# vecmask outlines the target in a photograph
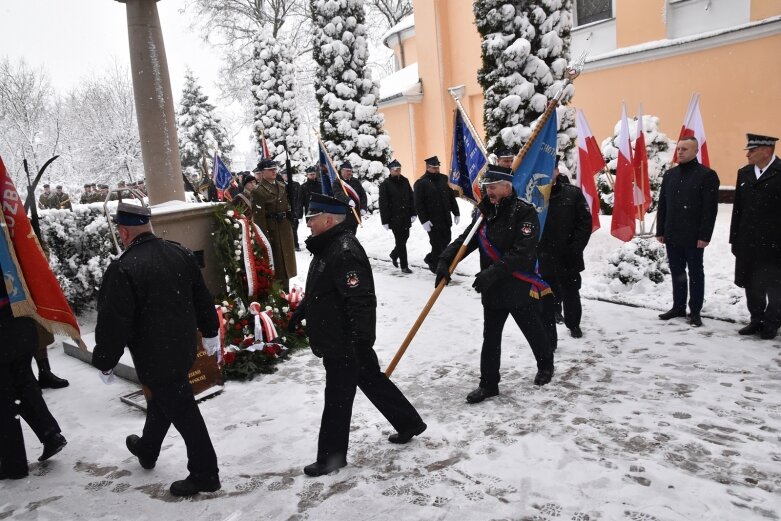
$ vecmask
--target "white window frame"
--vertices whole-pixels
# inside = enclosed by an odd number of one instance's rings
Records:
[[[615,0],[609,0],[611,9],[610,10],[610,16],[606,18],[601,19],[592,21],[585,24],[580,24],[578,20],[578,14],[577,4],[579,0],[573,0],[573,17],[574,23],[573,28],[587,26],[592,24],[596,24],[604,22],[615,18]]]

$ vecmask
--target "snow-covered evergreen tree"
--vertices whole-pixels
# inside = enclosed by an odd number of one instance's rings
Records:
[[[280,42],[268,33],[261,33],[256,37],[251,90],[254,103],[254,127],[256,151],[260,149],[261,135],[265,136],[271,157],[276,161],[282,162],[286,159],[282,142],[286,140],[291,162],[292,174],[301,172],[308,160],[299,131],[300,123],[296,100],[295,81],[295,67],[293,61],[293,47],[284,42]]]
[[[320,106],[320,134],[331,156],[337,163],[348,159],[353,166],[354,173],[363,183],[369,198],[369,209],[374,208],[378,196],[378,185],[387,173],[385,166],[390,157],[390,138],[383,131],[384,118],[378,111],[379,92],[377,84],[368,77],[365,70],[368,54],[363,0],[310,0],[314,23],[313,56],[318,65],[315,86],[317,100]]]
[[[233,148],[226,131],[215,113],[215,107],[208,102],[208,96],[204,94],[192,72],[188,69],[185,74],[185,83],[177,116],[177,125],[181,162],[183,171],[188,174],[195,173],[199,175],[204,175],[204,168],[211,169],[214,152],[218,152],[228,167],[230,163],[229,154]],[[205,157],[206,167],[203,162]]]
[[[643,118],[643,129],[648,159],[648,170],[652,199],[652,203],[648,211],[655,211],[657,205],[663,174],[672,164],[675,147],[675,142],[659,130],[659,117],[646,115]],[[600,198],[600,206],[604,214],[612,216],[613,204],[613,193],[612,182],[615,178],[617,167],[618,148],[616,142],[620,129],[621,122],[619,119],[614,128],[614,135],[602,141],[601,148],[606,164],[606,169],[597,176],[597,188]],[[633,118],[629,123],[630,138],[634,146],[637,135],[637,118]],[[607,179],[609,174],[611,180]]]
[[[518,151],[531,134],[531,124],[544,112],[548,102],[562,88],[569,59],[570,35],[572,24],[572,0],[474,0],[475,23],[482,38],[483,67],[478,71],[478,80],[484,91],[484,124],[489,151],[493,152],[506,147]],[[574,110],[564,107],[574,94],[574,87],[570,84],[564,91],[558,111],[559,124],[558,149],[565,154],[575,146]],[[568,167],[573,167],[572,160],[567,160]]]

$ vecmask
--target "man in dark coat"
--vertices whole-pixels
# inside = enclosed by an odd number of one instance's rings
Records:
[[[316,166],[310,166],[305,169],[306,179],[302,185],[301,192],[302,205],[304,214],[308,213],[309,201],[312,194],[316,193],[321,194],[322,192],[322,185],[318,176],[318,172]]]
[[[379,189],[379,204],[381,221],[385,229],[392,231],[395,241],[395,246],[389,255],[396,268],[400,261],[402,273],[412,273],[408,266],[408,262],[406,244],[409,237],[409,232],[411,225],[416,219],[413,193],[409,182],[406,177],[401,175],[401,165],[396,159],[387,165],[391,175],[381,183]]]
[[[704,299],[704,283],[703,254],[711,239],[718,208],[719,179],[716,172],[700,164],[697,159],[698,143],[695,137],[684,137],[679,141],[676,151],[679,164],[665,173],[659,195],[657,216],[656,239],[666,246],[673,287],[673,307],[658,317],[663,320],[686,316],[687,280],[686,271],[688,267],[689,313],[689,323],[696,328],[702,325],[700,314]]]
[[[583,252],[590,238],[591,232],[591,213],[581,189],[570,184],[566,175],[560,174],[558,167],[554,171],[554,183],[551,193],[545,227],[538,248],[539,267],[542,278],[549,283],[554,294],[555,312],[561,315],[563,310],[563,320],[572,337],[577,338],[583,337],[580,325],[582,310],[579,292],[582,283],[580,274],[584,269]]]
[[[762,339],[774,339],[781,324],[781,159],[774,154],[778,138],[748,133],[747,154],[748,164],[738,171],[730,234],[732,253],[736,256],[735,271],[735,285],[745,288],[748,309],[750,313],[750,323],[738,332],[743,335],[759,333]]]
[[[427,427],[413,406],[380,369],[377,356],[373,348],[376,331],[376,298],[371,266],[364,250],[353,234],[345,228],[345,218],[350,209],[348,204],[332,197],[318,194],[312,196],[306,220],[312,234],[305,242],[313,256],[306,282],[305,296],[289,322],[289,330],[293,331],[304,318],[313,354],[322,358],[326,373],[325,397],[316,462],[305,467],[304,472],[310,476],[323,475],[345,466],[353,402],[357,386],[398,432],[387,438],[392,443],[405,444]]]
[[[359,213],[361,217],[367,215],[367,195],[361,183],[358,179],[353,177],[352,165],[346,161],[339,166],[339,174],[343,181],[354,190],[358,197],[358,201],[356,201],[355,211]],[[354,234],[357,230],[358,223],[353,212],[349,212],[346,219],[348,227]],[[340,187],[333,187],[334,193],[338,193],[342,191]]]
[[[298,236],[299,221],[303,216],[302,188],[300,183],[294,180],[290,172],[286,169],[285,180],[289,204],[291,209],[290,216],[290,220],[293,233],[295,251],[300,251]]]
[[[196,358],[197,330],[201,330],[208,352],[219,349],[218,322],[212,297],[207,289],[194,253],[178,244],[164,240],[153,233],[148,208],[120,202],[114,219],[125,250],[106,270],[98,296],[98,313],[92,364],[106,375],[110,375],[127,346],[130,351],[139,380],[150,392],[143,436],[131,435],[126,438],[126,446],[146,470],[154,467],[167,432],[172,423],[182,437],[187,447],[189,477],[171,484],[171,493],[176,496],[187,496],[202,492],[216,491],[221,487],[216,455],[188,379],[188,374]]]
[[[480,366],[481,374],[479,387],[466,397],[467,403],[478,403],[499,393],[501,346],[502,330],[510,314],[523,333],[535,357],[538,370],[534,380],[534,385],[544,385],[550,382],[554,371],[554,359],[552,345],[544,326],[538,301],[532,298],[532,284],[518,277],[528,278],[534,271],[539,223],[536,211],[532,206],[518,198],[512,186],[512,170],[491,165],[484,177],[487,195],[477,207],[486,219],[468,244],[465,256],[480,247],[480,270],[472,286],[481,296],[483,308],[483,341]],[[436,272],[436,286],[443,279],[449,282],[449,266],[469,233],[468,228],[440,256]]]
[[[432,272],[436,272],[438,258],[451,239],[451,230],[452,222],[449,214],[453,213],[455,224],[459,224],[460,214],[453,190],[449,186],[447,176],[440,173],[440,161],[434,156],[425,160],[426,168],[425,174],[414,183],[414,189],[415,211],[424,229],[428,233],[431,246],[431,252],[425,256],[424,260]]]

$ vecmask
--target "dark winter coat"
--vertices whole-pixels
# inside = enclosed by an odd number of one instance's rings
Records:
[[[677,246],[696,247],[698,240],[710,242],[718,209],[718,192],[720,183],[716,172],[700,164],[696,158],[686,163],[681,164],[667,171],[664,175],[659,195],[657,218],[656,237],[665,237],[665,243]]]
[[[453,190],[449,186],[446,175],[427,172],[414,183],[414,191],[415,209],[421,223],[431,222],[434,229],[441,229],[450,228],[452,224],[450,213],[456,216],[460,215]]]
[[[306,239],[306,247],[313,255],[306,281],[305,296],[301,304],[312,351],[317,356],[349,356],[358,351],[372,349],[375,340],[376,322],[376,299],[372,271],[367,255],[355,236],[346,229],[344,222],[326,231]]]
[[[590,209],[581,189],[570,184],[565,176],[559,176],[551,191],[548,210],[542,237],[538,247],[538,257],[541,275],[545,277],[551,275],[555,277],[576,274],[584,270],[583,252],[590,238],[592,225]]]
[[[478,208],[483,215],[489,241],[502,253],[501,259],[495,263],[480,247],[480,270],[491,270],[493,284],[481,293],[482,305],[489,309],[516,309],[531,304],[530,284],[512,276],[512,272],[519,270],[532,273],[535,268],[537,239],[539,228],[539,220],[534,207],[518,198],[514,190],[512,194],[504,199],[497,205],[493,205],[487,197],[479,203]],[[450,264],[470,231],[471,225],[441,253],[439,262]],[[480,246],[476,233],[467,247],[465,257]]]
[[[755,269],[765,266],[781,268],[781,160],[777,156],[758,180],[753,165],[748,165],[738,170],[730,233],[730,241],[733,253],[736,257],[735,276],[735,284],[744,288],[748,278]]]
[[[139,379],[145,385],[171,383],[185,379],[196,357],[196,330],[200,330],[204,337],[217,336],[219,324],[212,297],[207,289],[195,256],[191,251],[178,244],[164,240],[150,232],[139,235],[117,259],[111,262],[104,275],[98,297],[98,313],[92,364],[103,372],[116,367],[126,345],[132,356]]]
[[[301,190],[301,196],[304,213],[308,213],[309,204],[312,193],[322,194],[322,186],[320,181],[317,177],[316,179],[312,180],[307,179],[302,185]]]
[[[379,191],[379,204],[381,223],[395,230],[402,230],[411,228],[411,218],[416,215],[415,210],[413,192],[408,179],[400,175],[395,177],[391,176],[386,179],[380,184]]]
[[[344,180],[345,183],[349,184],[349,186],[353,188],[359,197],[360,204],[360,208],[356,208],[357,211],[363,210],[367,210],[367,195],[360,181],[355,177],[353,177],[348,180]],[[339,190],[336,187],[335,190]]]
[[[258,225],[266,236],[271,246],[274,261],[275,279],[285,281],[297,275],[293,233],[290,221],[291,210],[289,204],[285,184],[280,181],[270,183],[262,179],[252,193],[253,217],[254,223]]]
[[[301,219],[303,215],[302,188],[301,184],[293,180],[287,183],[288,200],[291,208],[291,219]]]

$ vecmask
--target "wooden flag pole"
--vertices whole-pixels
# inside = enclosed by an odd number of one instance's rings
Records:
[[[564,87],[575,79],[582,70],[586,55],[583,53],[577,62],[567,71],[567,77],[563,87],[549,104],[538,123],[530,138],[516,157],[513,163],[513,171],[515,171],[523,158],[546,122],[557,105],[563,94]],[[447,282],[443,279],[439,283],[429,299],[386,370],[385,375],[389,378],[402,357],[445,286]],[[449,274],[453,273],[457,265],[465,254],[469,244],[482,223],[484,217],[480,214],[475,221],[468,235],[457,252],[449,267]]]

